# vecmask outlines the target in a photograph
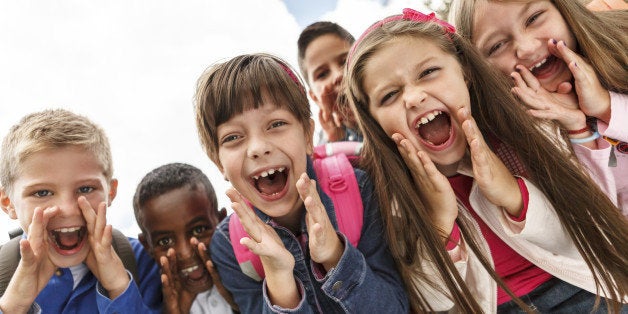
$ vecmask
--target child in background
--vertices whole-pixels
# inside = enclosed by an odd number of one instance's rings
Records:
[[[415,311],[448,310],[453,307],[463,313],[537,311],[542,313],[565,312],[589,312],[595,308],[596,294],[607,297],[610,303],[601,302],[599,310],[619,309],[628,292],[628,245],[624,243],[628,234],[628,224],[613,204],[571,160],[566,152],[557,150],[539,125],[528,115],[510,92],[508,83],[486,63],[469,42],[456,34],[452,26],[436,18],[410,9],[404,9],[403,14],[387,18],[371,26],[357,42],[348,58],[347,86],[350,103],[364,135],[363,165],[374,180],[386,226],[391,250],[398,261]],[[509,151],[494,151],[488,145],[500,141]]]
[[[206,175],[199,169],[190,165],[179,163],[171,163],[159,167],[146,174],[137,187],[133,202],[135,217],[142,232],[138,238],[150,254],[162,267],[162,279],[165,307],[168,313],[232,313],[231,307],[222,295],[232,298],[224,288],[208,257],[207,248],[217,225],[226,215],[226,209],[218,210],[218,205],[214,189]]]
[[[60,109],[30,113],[9,130],[2,144],[0,159],[0,205],[10,218],[19,220],[24,235],[19,244],[21,259],[4,295],[0,299],[0,312],[13,313],[144,313],[161,311],[161,298],[158,267],[136,239],[129,239],[137,262],[138,278],[133,278],[112,247],[112,226],[106,224],[106,212],[116,195],[118,181],[112,178],[113,170],[109,142],[103,130],[85,117]]]
[[[562,130],[566,143],[571,142],[574,151],[580,162],[591,171],[592,176],[612,200],[617,200],[618,207],[628,216],[628,153],[628,50],[628,12],[622,11],[591,13],[578,1],[565,0],[523,1],[457,0],[452,3],[450,17],[462,36],[472,41],[486,59],[503,74],[511,76],[510,82],[514,82],[513,93],[527,105],[529,114],[541,119],[555,120]],[[593,118],[592,126],[587,123],[587,117]]]
[[[336,23],[325,21],[320,21],[309,25],[301,33],[298,40],[298,61],[299,67],[309,89],[309,95],[319,108],[319,123],[323,130],[324,136],[318,140],[318,144],[323,144],[327,142],[346,141],[362,141],[362,137],[358,130],[354,119],[341,103],[344,99],[339,97],[339,92],[344,74],[346,57],[349,50],[355,39],[348,31]]]
[[[383,229],[370,182],[362,171],[354,169],[364,209],[361,237],[357,247],[352,245],[343,234],[338,232],[334,209],[330,199],[317,185],[311,157],[314,127],[305,89],[298,78],[285,61],[265,53],[239,56],[209,69],[199,80],[196,97],[196,120],[201,142],[207,154],[233,186],[227,193],[232,202],[232,207],[249,236],[241,239],[240,243],[259,256],[266,277],[261,281],[256,281],[241,271],[230,240],[229,222],[233,214],[220,223],[210,245],[211,257],[225,285],[243,313],[297,312],[302,313],[320,312],[325,313],[347,312],[354,313],[406,313],[408,300],[383,235]]]

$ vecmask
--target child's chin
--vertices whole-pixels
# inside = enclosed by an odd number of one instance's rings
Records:
[[[62,268],[67,268],[73,266],[79,265],[85,261],[89,252],[88,246],[83,246],[80,250],[71,254],[62,254],[63,252],[57,252],[54,247],[51,247],[49,254],[50,259],[55,266]]]
[[[191,293],[197,294],[211,289],[213,285],[213,283],[210,278],[204,278],[203,280],[196,282],[192,282],[186,281],[185,284],[185,289]]]

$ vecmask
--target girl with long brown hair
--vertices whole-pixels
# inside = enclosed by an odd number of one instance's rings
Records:
[[[619,311],[628,291],[628,247],[625,243],[628,233],[628,224],[611,201],[571,158],[568,151],[559,150],[545,129],[527,114],[499,73],[491,68],[468,41],[456,34],[452,26],[429,15],[406,9],[403,14],[387,18],[372,25],[354,45],[348,59],[345,91],[364,136],[363,166],[372,177],[384,220],[391,250],[403,275],[413,309],[417,312],[452,309],[468,313],[525,310],[529,312],[590,311],[596,307]],[[598,303],[600,295],[606,302]]]

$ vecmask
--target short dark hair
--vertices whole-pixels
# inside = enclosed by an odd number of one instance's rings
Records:
[[[218,205],[215,191],[208,177],[199,169],[193,166],[182,163],[169,163],[154,169],[145,175],[138,185],[133,198],[133,207],[136,220],[142,232],[146,232],[143,226],[142,208],[146,202],[154,198],[176,189],[186,186],[195,189],[202,186],[207,194],[207,197],[213,207],[209,210],[211,214],[218,215],[217,209]]]
[[[325,21],[319,21],[311,24],[304,28],[299,37],[297,42],[298,48],[298,63],[300,71],[306,82],[309,86],[309,79],[307,75],[307,70],[305,67],[304,61],[306,50],[310,43],[319,37],[329,34],[333,34],[346,41],[351,45],[354,43],[355,39],[345,28],[333,22]]]

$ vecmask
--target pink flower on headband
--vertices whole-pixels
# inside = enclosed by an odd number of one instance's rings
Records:
[[[445,29],[447,33],[455,33],[456,30],[454,26],[436,17],[434,12],[427,15],[415,10],[409,8],[405,8],[402,12],[403,12],[402,17],[404,20],[408,20],[420,22],[434,22],[440,25]]]
[[[347,60],[347,64],[349,64],[358,45],[363,39],[365,37],[375,29],[380,27],[390,22],[398,20],[406,20],[420,22],[433,22],[438,24],[443,27],[447,34],[454,34],[456,30],[454,26],[444,21],[437,18],[433,12],[427,15],[415,10],[408,8],[404,8],[401,15],[397,15],[388,17],[377,22],[370,26],[358,39],[352,46]]]

